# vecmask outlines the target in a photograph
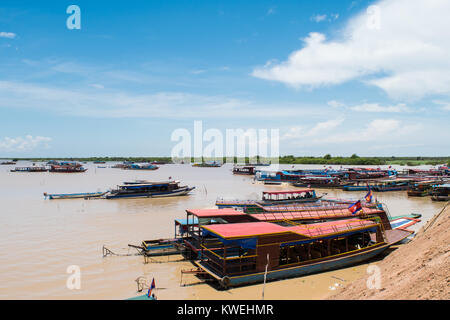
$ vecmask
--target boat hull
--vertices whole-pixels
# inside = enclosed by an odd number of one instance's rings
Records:
[[[189,188],[185,188],[174,190],[170,192],[161,192],[147,193],[125,194],[108,194],[104,197],[107,199],[131,198],[154,198],[167,197],[182,196],[186,195],[196,187],[190,187],[192,188],[187,187]]]
[[[311,264],[269,271],[267,274],[266,281],[271,281],[297,277],[343,268],[369,260],[380,254],[390,246],[389,244],[385,244],[378,247],[362,252],[340,258],[315,263]],[[264,282],[264,272],[237,276],[227,276],[220,278],[211,270],[207,266],[200,262],[197,262],[197,265],[218,280],[221,285],[225,288],[234,287]]]
[[[50,194],[46,195],[50,200],[63,199],[71,199],[88,198],[92,198],[104,196],[105,192],[100,192],[98,193],[89,193],[69,194]]]

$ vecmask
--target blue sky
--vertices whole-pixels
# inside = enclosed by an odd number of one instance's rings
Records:
[[[236,128],[280,129],[280,154],[309,155],[364,155],[447,156],[449,149],[450,84],[448,2],[437,0],[431,5],[419,0],[363,1],[61,1],[2,1],[0,5],[0,157],[59,156],[168,156],[175,143],[169,139],[176,128],[193,129],[193,120],[203,120],[203,128],[216,128],[223,131]],[[81,8],[81,30],[68,30],[66,8],[73,3]]]

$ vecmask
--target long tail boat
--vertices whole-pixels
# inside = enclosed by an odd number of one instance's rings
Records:
[[[13,172],[28,172],[32,173],[39,172],[46,172],[50,170],[44,166],[33,166],[31,167],[17,167],[14,169],[10,171]]]
[[[384,230],[382,224],[374,220],[348,219],[302,225],[283,226],[267,222],[258,222],[227,224],[215,224],[202,226],[201,260],[194,262],[198,267],[225,288],[233,287],[269,281],[301,276],[345,267],[369,260],[380,254],[391,246],[411,235],[412,231],[396,229]]]
[[[97,198],[102,196],[106,194],[106,192],[96,192],[92,193],[82,193],[62,194],[52,194],[44,193],[44,197],[47,198],[47,196],[50,200],[59,199],[71,199],[88,198],[86,199],[93,198]]]

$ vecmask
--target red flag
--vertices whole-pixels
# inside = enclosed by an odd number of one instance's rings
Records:
[[[151,295],[151,291],[156,287],[155,284],[155,279],[153,278],[151,285],[148,290],[148,292],[147,296],[150,297]]]
[[[362,206],[360,200],[358,200],[358,201],[348,207],[349,211],[353,214],[355,214],[359,211],[362,210]]]

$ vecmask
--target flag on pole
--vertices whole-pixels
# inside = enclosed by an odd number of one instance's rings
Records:
[[[353,214],[355,214],[359,211],[362,210],[362,206],[360,200],[358,200],[358,201],[348,207],[349,211]]]
[[[151,295],[152,290],[156,287],[155,284],[155,279],[153,278],[151,285],[148,290],[148,292],[147,296],[150,297]]]
[[[369,186],[368,187],[368,192],[365,197],[365,200],[369,203],[371,203],[373,198],[372,190],[371,190]]]

